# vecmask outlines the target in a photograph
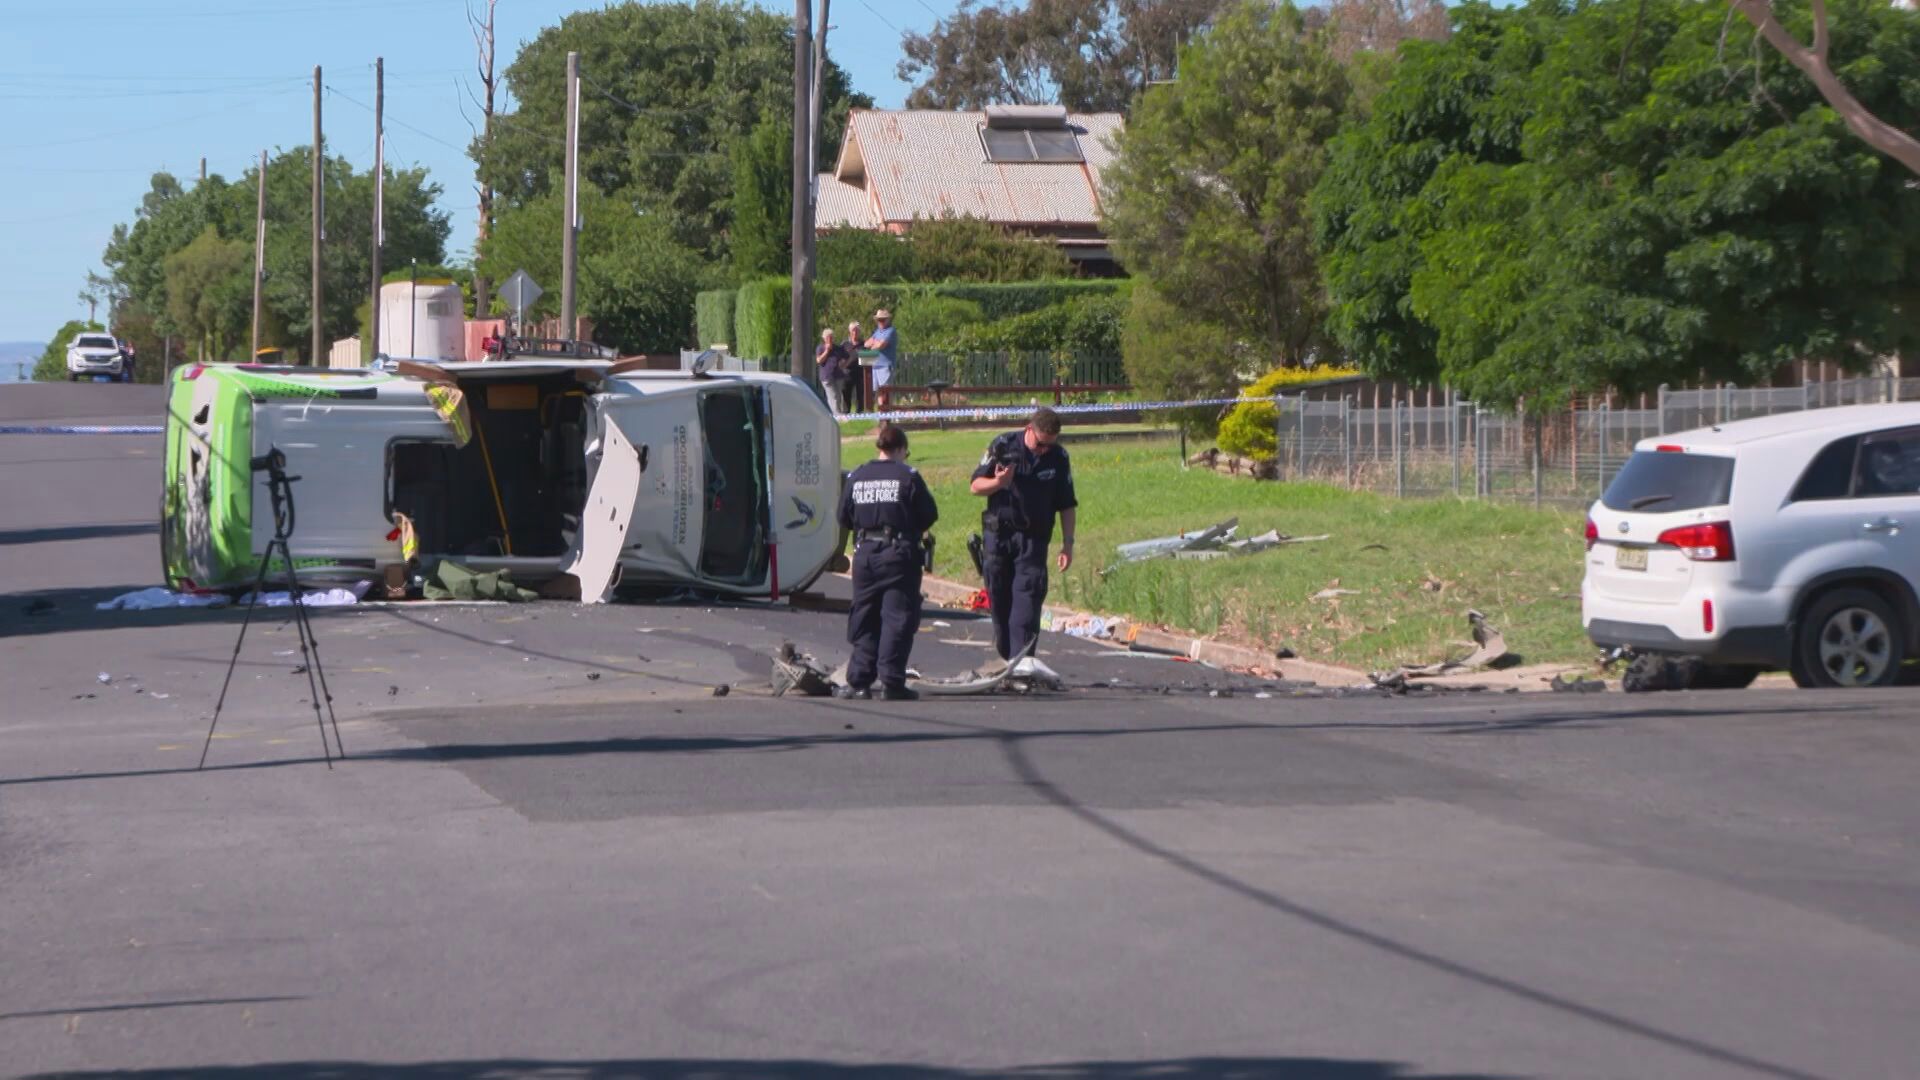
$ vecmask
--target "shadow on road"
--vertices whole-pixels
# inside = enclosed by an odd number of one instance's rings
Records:
[[[157,535],[159,527],[157,522],[64,526],[29,529],[0,530],[0,546],[58,542],[141,535]]]
[[[846,1064],[820,1061],[655,1059],[556,1061],[517,1059],[409,1063],[297,1062],[187,1068],[43,1073],[26,1080],[986,1080],[1003,1077],[1012,1080],[1495,1080],[1484,1074],[1434,1074],[1389,1062],[1289,1057],[1281,1058],[1194,1058],[1159,1061],[1065,1063],[988,1069],[969,1069],[903,1064]]]

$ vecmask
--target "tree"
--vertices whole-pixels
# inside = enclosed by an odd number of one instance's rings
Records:
[[[1039,280],[1069,276],[1072,272],[1071,263],[1051,240],[1021,236],[983,218],[949,215],[941,218],[916,220],[908,229],[913,279],[926,282],[951,281],[1006,282]]]
[[[1790,361],[1819,358],[1851,369],[1920,340],[1913,309],[1913,272],[1920,264],[1920,191],[1904,171],[1857,148],[1840,118],[1776,55],[1721,45],[1726,15],[1682,0],[1619,0],[1570,9],[1547,4],[1507,12],[1472,3],[1455,10],[1456,35],[1446,44],[1411,43],[1368,122],[1335,143],[1333,164],[1315,197],[1336,336],[1373,373],[1455,385],[1481,402],[1549,407],[1609,387],[1630,391],[1696,378],[1759,382]],[[1862,0],[1846,0],[1848,33],[1833,38],[1833,55],[1851,63],[1874,49],[1907,56],[1920,44],[1920,23]],[[1896,78],[1861,80],[1863,100],[1881,116],[1910,117]]]
[[[242,241],[221,239],[211,224],[194,241],[165,259],[169,321],[188,338],[200,344],[202,357],[218,360],[232,359],[231,350],[250,326],[252,248]]]
[[[903,81],[922,79],[906,99],[909,108],[976,109],[989,105],[1059,103],[1079,112],[1120,111],[1153,82],[1173,78],[1179,46],[1214,20],[1229,0],[1032,0],[1023,7],[1006,0],[977,5],[973,0],[963,0],[953,15],[939,21],[927,34],[906,33],[897,74]]]
[[[220,240],[242,243],[252,252],[257,166],[232,185],[216,174],[187,190],[170,174],[156,173],[132,223],[116,226],[103,258],[114,283],[125,290],[125,300],[152,314],[157,332],[187,337],[187,328],[175,322],[168,286],[166,260],[212,229]],[[303,342],[310,338],[311,149],[302,146],[270,159],[267,172],[266,280],[263,289],[268,326]],[[329,338],[351,335],[370,269],[371,212],[374,186],[371,173],[355,173],[344,159],[328,157],[324,168],[325,214],[324,274],[327,302],[323,326]],[[385,187],[386,257],[390,263],[442,261],[449,228],[446,214],[433,208],[441,189],[421,170],[388,170]]]
[[[1830,106],[1839,114],[1850,130],[1868,144],[1904,165],[1909,171],[1920,175],[1920,140],[1879,118],[1852,92],[1834,70],[1830,61],[1831,42],[1824,0],[1809,0],[1812,28],[1810,44],[1804,44],[1780,22],[1775,5],[1768,0],[1729,0],[1733,9],[1742,14],[1789,62],[1806,74]],[[1912,71],[1911,61],[1920,59],[1908,54],[1906,64],[1886,62],[1891,58],[1881,58],[1888,71]],[[1879,71],[1861,73],[1871,78],[1881,76]]]
[[[1346,104],[1348,85],[1343,69],[1317,38],[1306,33],[1298,10],[1251,0],[1225,15],[1211,31],[1180,52],[1181,80],[1149,90],[1118,142],[1116,158],[1106,173],[1106,229],[1123,264],[1151,283],[1156,294],[1201,322],[1216,326],[1268,358],[1260,367],[1307,364],[1319,355],[1323,342],[1324,299],[1306,204]]]
[[[1258,370],[1262,361],[1221,326],[1197,319],[1144,282],[1135,285],[1121,338],[1122,361],[1132,387],[1153,399],[1176,401],[1234,396],[1250,374]],[[1218,427],[1220,409],[1179,410],[1173,420],[1190,431],[1207,436]]]
[[[1449,19],[1445,5],[1439,0],[1332,0],[1323,8],[1309,11],[1309,27],[1324,25],[1329,34],[1328,47],[1337,59],[1348,64],[1367,52],[1394,54],[1402,42],[1410,40],[1444,40],[1448,36]]]
[[[715,271],[704,270],[701,254],[679,244],[666,217],[632,196],[610,196],[584,183],[580,192],[581,213],[587,224],[579,236],[580,312],[594,320],[596,341],[629,352],[672,352],[693,342],[693,297],[698,290],[718,283]],[[499,214],[496,228],[483,247],[478,269],[498,280],[521,268],[541,282],[558,282],[560,267],[561,197],[557,190]],[[528,315],[550,315],[556,310],[558,289],[549,288]]]
[[[491,140],[473,147],[481,181],[496,189],[496,214],[531,203],[556,187],[562,172],[566,52],[579,51],[583,76],[579,127],[582,178],[601,192],[623,192],[668,219],[679,243],[716,259],[725,255],[731,213],[732,149],[766,115],[792,110],[793,39],[790,20],[732,0],[622,5],[572,13],[525,45],[504,74],[517,103],[514,111],[496,113]],[[837,145],[850,107],[871,105],[871,99],[852,94],[845,71],[829,63],[822,86],[824,145]]]
[[[73,339],[82,333],[103,331],[104,327],[97,322],[77,320],[71,320],[63,325],[53,336],[37,361],[32,377],[36,381],[63,381],[67,379],[66,352]]]
[[[466,10],[467,20],[476,46],[476,74],[481,90],[474,102],[481,114],[481,122],[475,134],[476,157],[484,158],[491,144],[499,79],[496,68],[495,0],[484,0],[484,16],[475,12],[470,2]],[[476,248],[487,239],[492,226],[494,193],[491,184],[479,178],[474,188],[477,198]],[[490,312],[489,282],[483,274],[473,280],[474,305],[477,317],[483,317]]]
[[[754,127],[748,137],[736,143],[732,151],[733,169],[732,215],[730,246],[736,280],[741,282],[784,273],[790,269],[793,171],[793,123],[790,115],[768,114]]]

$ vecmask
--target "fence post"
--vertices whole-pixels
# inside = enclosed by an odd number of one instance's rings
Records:
[[[1395,494],[1397,498],[1404,498],[1406,473],[1405,466],[1405,452],[1402,428],[1404,415],[1403,404],[1395,399],[1392,422],[1393,426],[1392,439],[1395,473]]]
[[[1459,450],[1459,409],[1456,391],[1449,387],[1445,391],[1445,399],[1447,403],[1447,435],[1452,477],[1452,492],[1455,497],[1459,497],[1461,477]]]
[[[1276,417],[1275,424],[1276,447],[1275,456],[1276,479],[1283,481],[1287,478],[1287,452],[1285,440],[1285,423],[1284,419],[1286,403],[1283,396],[1276,393],[1273,398]]]
[[[1542,498],[1543,448],[1542,444],[1543,430],[1543,418],[1536,413],[1530,418],[1531,440],[1532,444],[1531,455],[1533,490],[1533,506],[1537,509],[1541,506]]]
[[[1661,435],[1666,434],[1666,408],[1668,392],[1668,385],[1662,382],[1657,389],[1656,406],[1657,415],[1656,420],[1656,434]]]
[[[1610,433],[1610,401],[1600,404],[1600,420],[1596,459],[1596,497],[1604,492],[1607,482],[1606,468],[1607,452],[1607,440]]]
[[[1351,491],[1354,486],[1354,474],[1353,445],[1354,433],[1352,429],[1351,416],[1353,398],[1349,395],[1343,395],[1340,400],[1342,405],[1341,418],[1341,430],[1344,482],[1346,488]]]
[[[1486,498],[1488,485],[1485,464],[1486,435],[1484,422],[1485,410],[1475,405],[1473,411],[1473,425],[1475,488],[1476,498]]]

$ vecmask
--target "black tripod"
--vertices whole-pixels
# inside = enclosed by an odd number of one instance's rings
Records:
[[[255,582],[197,768],[203,768],[251,619],[277,554],[284,563],[294,622],[297,628],[304,671],[308,677],[311,701],[321,736],[323,754],[330,770],[334,754],[327,741],[327,722],[332,722],[334,745],[341,760],[345,755],[317,647],[288,541],[296,521],[290,485],[301,478],[284,473],[285,455],[275,448],[251,461],[252,471],[268,473],[275,532],[261,560]],[[321,711],[322,699],[327,710],[323,721]]]

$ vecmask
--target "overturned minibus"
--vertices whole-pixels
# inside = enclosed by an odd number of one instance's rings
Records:
[[[393,372],[213,364],[182,367],[170,381],[161,531],[168,585],[181,590],[231,590],[250,586],[274,529],[266,475],[251,464],[277,448],[292,476],[297,518],[290,545],[304,582],[380,580],[391,567],[454,560],[476,571],[509,569],[518,583],[541,586],[544,594],[601,602],[617,587],[690,586],[749,598],[802,589],[823,571],[840,545],[834,518],[840,482],[838,429],[830,413],[806,385],[784,374],[641,372],[628,364],[576,359],[436,364],[400,363]]]

